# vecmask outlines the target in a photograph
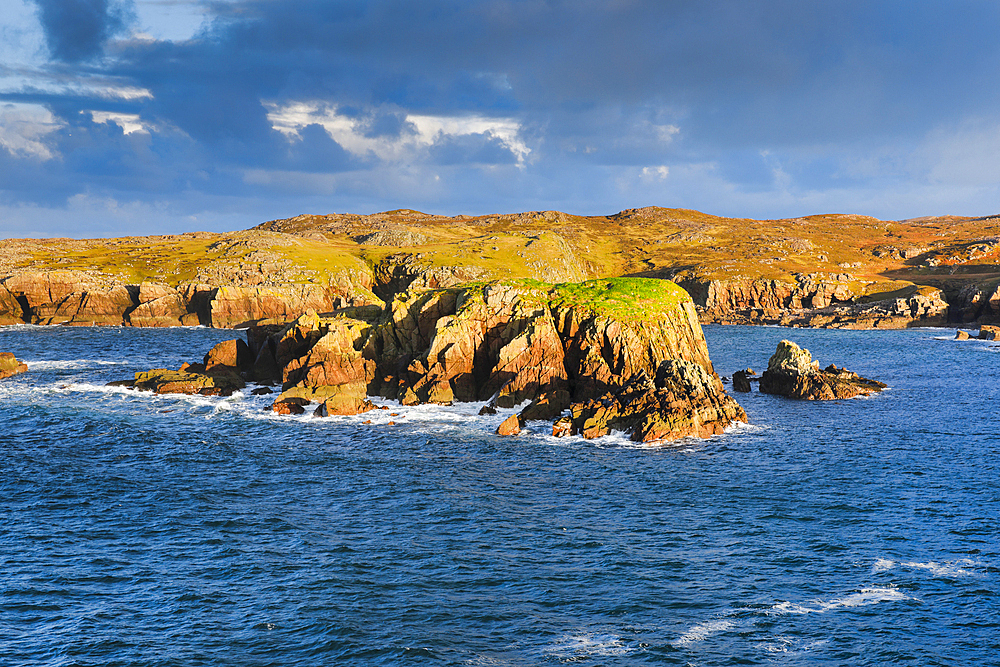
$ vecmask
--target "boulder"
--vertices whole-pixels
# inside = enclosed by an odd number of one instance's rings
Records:
[[[247,344],[243,340],[235,339],[221,342],[214,346],[205,356],[203,362],[205,369],[204,373],[225,372],[233,372],[240,373],[250,370],[254,362]]]
[[[820,371],[818,362],[812,360],[810,352],[801,348],[793,342],[784,340],[779,343],[775,353],[769,361],[768,368],[762,375],[760,381],[760,392],[774,394],[796,399],[813,400],[826,400],[850,398],[860,395],[867,395],[881,391],[887,386],[880,382],[864,378],[853,372],[831,365]]]
[[[552,435],[555,437],[565,437],[572,434],[572,417],[560,417],[553,425]]]
[[[4,379],[19,374],[26,372],[28,368],[26,364],[16,359],[14,354],[7,352],[0,352],[0,379]]]
[[[737,371],[732,375],[733,389],[735,391],[746,393],[752,391],[751,382],[751,378],[756,379],[756,375],[753,370],[748,368],[748,369]]]
[[[356,415],[376,409],[376,406],[369,400],[346,394],[332,395],[319,405],[315,413],[316,416],[325,417],[333,415]]]
[[[978,335],[978,339],[987,340],[997,340],[1000,336],[1000,326],[985,325],[981,325],[980,330]]]
[[[966,332],[959,329],[956,333],[955,340],[970,340],[971,336]]]
[[[292,397],[278,400],[274,402],[270,408],[274,412],[278,414],[289,415],[295,415],[304,414],[305,410],[304,406],[308,404],[308,400],[301,399]]]
[[[511,436],[518,435],[521,431],[522,425],[517,415],[511,415],[502,422],[498,427],[496,433],[502,436]]]

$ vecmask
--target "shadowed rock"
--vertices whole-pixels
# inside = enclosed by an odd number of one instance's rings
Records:
[[[735,421],[745,422],[747,418],[742,408],[725,393],[718,376],[705,370],[702,366],[682,359],[670,359],[662,362],[657,369],[655,381],[644,371],[637,372],[618,392],[572,405],[572,431],[588,439],[608,435],[612,430],[626,433],[633,441],[648,442],[671,440],[687,437],[705,437],[722,433],[726,427]]]

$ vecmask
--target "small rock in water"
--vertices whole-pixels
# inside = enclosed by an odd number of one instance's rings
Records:
[[[260,387],[252,390],[251,394],[255,396],[264,395],[268,395],[273,393],[273,390],[269,387]]]
[[[518,417],[516,414],[510,416],[501,423],[497,429],[496,434],[503,436],[509,436],[518,435],[521,431],[521,425]]]
[[[820,371],[818,362],[813,361],[809,352],[791,341],[783,340],[779,344],[760,380],[760,392],[774,394],[796,399],[813,400],[828,400],[848,398],[880,392],[886,385],[880,382],[864,378],[855,373],[832,364]]]
[[[569,417],[562,417],[553,424],[553,430],[552,435],[555,437],[565,437],[572,434],[572,419]]]
[[[997,340],[1000,336],[1000,326],[982,325],[978,335],[978,339],[985,340]]]
[[[750,383],[752,379],[757,379],[752,369],[748,368],[748,369],[738,371],[734,373],[732,378],[734,391],[746,393],[751,392],[752,388]]]
[[[304,406],[309,402],[300,398],[288,398],[276,402],[271,406],[271,410],[278,414],[286,414],[295,415],[304,414],[305,410]]]
[[[26,372],[28,369],[27,365],[17,359],[14,354],[7,352],[2,352],[0,355],[0,379],[11,377],[18,374]]]
[[[959,329],[956,333],[955,340],[970,340],[971,336],[966,332]]]

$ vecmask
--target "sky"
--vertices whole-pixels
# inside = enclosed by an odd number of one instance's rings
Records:
[[[0,0],[0,237],[82,237],[240,230],[264,221],[307,213],[366,213],[405,208],[446,215],[552,210],[599,215],[650,205],[761,219],[853,212],[893,220],[929,215],[990,215],[1000,208],[1000,2],[733,0]]]

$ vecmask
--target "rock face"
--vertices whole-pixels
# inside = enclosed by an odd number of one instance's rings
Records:
[[[32,271],[23,272],[0,281],[0,304],[3,308],[3,323],[16,323],[88,325],[120,325],[123,321],[123,314],[135,305],[129,289],[123,284],[95,277],[80,271],[56,270],[40,272]]]
[[[949,305],[940,289],[913,287],[898,294],[894,293],[882,299],[864,298],[855,292],[854,277],[849,274],[824,275],[814,274],[796,274],[793,280],[758,279],[750,280],[737,279],[717,280],[686,279],[681,284],[693,297],[703,321],[728,324],[778,324],[786,326],[862,329],[897,329],[915,326],[940,326],[948,323]]]
[[[14,354],[7,352],[0,352],[0,379],[4,379],[19,374],[26,372],[28,368],[26,364],[16,359]]]
[[[813,361],[808,350],[803,349],[791,341],[783,340],[779,344],[775,353],[769,360],[768,368],[762,375],[760,381],[760,392],[774,394],[791,398],[810,400],[826,400],[850,398],[860,395],[867,395],[881,391],[887,386],[880,382],[864,378],[854,373],[832,365],[820,371],[818,362]]]
[[[347,272],[331,285],[295,284],[275,286],[213,285],[198,283],[182,283],[174,286],[148,281],[131,284],[82,271],[71,270],[29,271],[16,272],[0,280],[0,325],[28,323],[47,325],[120,325],[142,327],[187,326],[202,325],[229,328],[251,325],[269,319],[288,322],[310,309],[328,311],[351,305],[382,304],[370,291],[371,282]]]
[[[706,437],[721,433],[726,426],[735,421],[746,421],[746,415],[740,406],[724,392],[720,379],[700,365],[681,359],[667,359],[658,366],[654,381],[643,369],[633,375],[620,390],[572,406],[572,432],[590,438],[606,435],[613,430],[623,431],[635,441],[650,442],[688,437]]]

